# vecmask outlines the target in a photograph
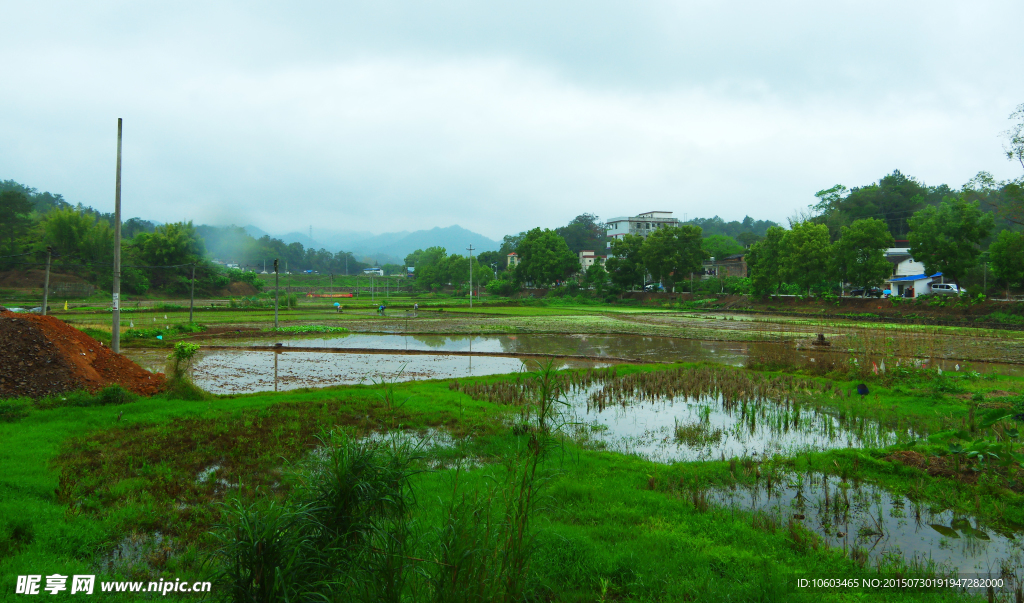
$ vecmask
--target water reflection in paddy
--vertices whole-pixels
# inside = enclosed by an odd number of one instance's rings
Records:
[[[823,450],[852,447],[882,447],[917,437],[908,430],[885,429],[876,421],[850,418],[812,406],[766,400],[728,404],[718,397],[664,399],[660,398],[638,401],[625,405],[598,406],[591,401],[597,387],[568,396],[575,433],[595,447],[628,454],[663,463],[726,459],[734,457],[766,458],[776,454],[789,455],[806,450]]]
[[[198,354],[193,370],[193,378],[196,384],[208,391],[220,394],[291,390],[300,388],[393,381],[460,378],[483,375],[512,373],[535,368],[535,362],[514,357],[476,357],[445,355],[424,355],[294,352],[230,350],[203,350]],[[166,350],[127,350],[126,354],[142,367],[155,372],[163,372],[166,362]],[[606,363],[567,360],[555,363],[558,368],[603,367]]]
[[[921,569],[956,570],[960,576],[995,577],[1017,574],[1024,565],[1024,544],[1009,526],[992,526],[944,508],[936,508],[869,484],[859,484],[816,473],[804,474],[786,473],[770,481],[763,478],[753,487],[742,486],[713,490],[708,495],[709,501],[719,506],[754,512],[762,525],[786,529],[789,522],[793,521],[812,531],[829,546],[843,549],[854,557],[877,562],[889,556],[900,557]]]
[[[693,362],[712,362],[740,367],[746,363],[752,345],[795,345],[767,343],[754,344],[744,341],[709,341],[669,337],[620,334],[595,335],[591,334],[503,334],[499,335],[373,334],[360,333],[325,337],[253,337],[199,340],[201,344],[218,345],[265,346],[280,342],[285,347],[320,347],[342,349],[352,348],[390,350],[445,351],[515,354],[545,354],[621,358],[642,361]],[[1024,375],[1024,365],[973,362],[969,365],[977,371],[1011,375]],[[955,359],[930,359],[931,365],[947,370],[954,370],[965,362]]]
[[[319,347],[341,349],[363,349],[466,352],[516,354],[549,354],[622,358],[653,361],[711,361],[738,366],[745,362],[748,342],[714,342],[664,337],[621,335],[571,335],[549,334],[487,335],[423,335],[351,334],[326,337],[300,337],[282,338],[252,337],[225,339],[212,338],[198,342],[205,345],[264,346],[280,342],[285,347]]]

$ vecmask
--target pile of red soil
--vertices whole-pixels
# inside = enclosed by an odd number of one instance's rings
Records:
[[[221,291],[219,295],[226,296],[240,296],[244,297],[257,295],[258,291],[251,285],[243,282],[233,282],[226,288]]]
[[[164,376],[146,371],[130,360],[113,352],[96,340],[53,317],[0,311],[0,398],[28,396],[38,398],[85,388],[92,392],[114,383],[140,395],[153,395],[164,386]]]

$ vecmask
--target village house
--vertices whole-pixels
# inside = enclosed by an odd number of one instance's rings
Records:
[[[887,286],[892,296],[905,297],[915,297],[933,292],[930,287],[934,283],[939,284],[945,282],[942,273],[938,273],[928,276],[925,272],[924,264],[914,260],[908,247],[895,247],[886,250],[886,257],[893,266],[892,276],[886,280]]]
[[[597,256],[593,250],[581,250],[578,255],[582,273],[585,272],[595,263],[604,265],[607,256]]]
[[[713,257],[703,262],[703,273],[701,278],[706,279],[710,278],[741,277],[748,277],[748,270],[745,258],[745,254],[735,254],[718,258]]]
[[[649,211],[633,217],[617,217],[606,221],[607,236],[612,239],[618,239],[623,237],[627,234],[636,234],[646,238],[650,233],[659,228],[670,227],[679,227],[680,221],[672,216],[674,212],[656,211]]]

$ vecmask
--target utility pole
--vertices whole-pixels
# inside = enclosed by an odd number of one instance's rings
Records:
[[[472,265],[473,256],[472,253],[474,249],[471,244],[467,249],[469,252],[469,277],[470,275],[469,284],[470,304],[470,308],[472,308],[473,298]]]
[[[275,276],[275,300],[274,323],[274,328],[277,329],[279,325],[278,318],[279,292],[279,261],[275,257],[273,264]]]
[[[52,247],[48,245],[47,250],[47,259],[44,283],[44,291],[42,309],[42,314],[43,316],[47,315],[48,294]]]
[[[116,175],[115,184],[115,209],[114,242],[113,286],[112,299],[112,349],[114,353],[120,353],[120,306],[119,302],[120,286],[121,240],[121,186],[122,130],[122,118],[118,118],[117,139]]]
[[[190,302],[190,307],[189,324],[193,323],[194,296],[195,272],[195,263],[193,263],[191,273],[191,279]]]

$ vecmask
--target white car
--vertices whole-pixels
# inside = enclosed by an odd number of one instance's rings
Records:
[[[960,295],[961,292],[956,284],[946,283],[942,283],[938,284],[930,284],[931,293],[938,295]]]

